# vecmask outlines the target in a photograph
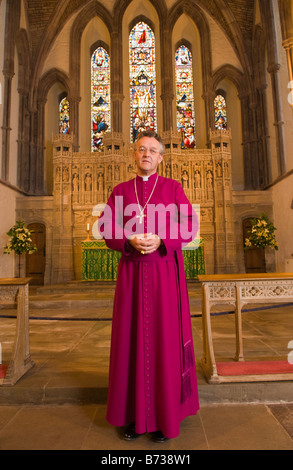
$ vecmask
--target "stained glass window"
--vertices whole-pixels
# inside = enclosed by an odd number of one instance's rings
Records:
[[[157,125],[156,112],[156,84],[155,61],[155,38],[152,30],[145,22],[138,22],[131,31],[129,39],[130,75],[130,93],[131,115],[131,141],[134,143],[140,131],[147,130],[156,130]]]
[[[216,129],[227,129],[227,110],[226,101],[223,95],[220,94],[215,98],[214,103],[215,121],[215,125]]]
[[[184,45],[182,45],[177,49],[175,58],[176,74],[176,94],[177,116],[177,129],[180,133],[182,138],[181,146],[184,149],[196,148],[195,128],[194,107],[193,76],[192,63],[192,55],[190,50]]]
[[[59,133],[69,134],[70,130],[70,126],[69,113],[70,109],[69,104],[67,97],[65,97],[60,101],[59,106]]]
[[[109,55],[103,47],[98,47],[92,55],[91,62],[91,83],[92,87],[91,98],[92,137],[92,151],[104,151],[103,140],[103,136],[106,131],[110,131],[111,127],[111,112],[110,89],[110,59]]]

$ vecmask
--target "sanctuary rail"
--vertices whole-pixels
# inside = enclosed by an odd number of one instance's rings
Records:
[[[199,275],[198,278],[201,284],[202,290],[202,310],[203,332],[203,352],[202,367],[209,383],[215,384],[233,382],[284,381],[293,380],[293,365],[288,365],[286,373],[272,373],[228,375],[220,375],[215,357],[211,321],[211,308],[216,305],[225,304],[229,304],[235,306],[236,338],[236,355],[235,360],[239,363],[244,362],[244,358],[242,328],[242,308],[248,304],[293,302],[293,273],[277,273],[273,274],[250,274],[228,275]]]
[[[0,278],[0,300],[2,305],[8,304],[17,304],[17,312],[16,327],[14,345],[11,358],[4,378],[0,378],[0,386],[12,386],[26,373],[35,365],[31,358],[30,354],[29,331],[29,286],[30,278]]]

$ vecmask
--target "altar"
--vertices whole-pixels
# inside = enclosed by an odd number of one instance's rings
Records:
[[[82,281],[113,281],[117,280],[118,267],[121,256],[121,253],[109,249],[104,241],[104,240],[86,241],[81,242],[82,250]],[[197,278],[197,276],[205,274],[205,269],[204,246],[203,240],[200,240],[197,247],[195,248],[187,246],[183,251],[186,280],[193,280]]]

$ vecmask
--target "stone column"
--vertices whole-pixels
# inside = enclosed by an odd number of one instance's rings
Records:
[[[29,158],[29,127],[30,125],[28,103],[28,94],[27,90],[19,89],[20,100],[19,103],[19,122],[18,145],[18,186],[22,189],[27,192],[29,191],[29,175],[30,171]]]
[[[288,99],[293,111],[293,7],[292,0],[279,0],[279,8],[281,23],[283,42],[283,46],[286,51],[287,57],[289,77],[289,81],[290,95]]]
[[[281,89],[280,70],[281,68],[277,43],[276,8],[276,3],[272,0],[259,0],[259,3],[263,21],[263,25],[266,32],[268,64],[268,71],[271,77],[272,91],[272,95],[274,110],[274,117],[275,121],[274,123],[276,131],[276,141],[279,170],[280,175],[286,173],[285,143],[284,140],[284,120],[282,102]],[[287,2],[289,6],[290,0]]]
[[[161,90],[162,92],[160,97],[162,101],[163,119],[163,131],[170,131],[174,128],[173,121],[173,104],[174,100],[173,85],[173,57],[172,59],[173,49],[169,46],[172,44],[171,37],[171,32],[169,29],[165,29],[162,25],[161,38],[161,78],[162,76]]]
[[[245,190],[250,190],[257,189],[254,187],[253,166],[254,157],[253,154],[253,147],[251,135],[250,124],[250,117],[249,94],[240,94],[239,96],[241,103],[242,122],[243,130],[243,139],[242,146],[243,144],[244,163],[245,185]]]
[[[70,132],[72,133],[73,137],[73,151],[78,153],[79,149],[79,104],[81,100],[80,96],[76,96],[70,95],[68,98],[70,106]]]
[[[40,194],[38,195],[44,194],[44,112],[45,100],[43,101],[39,100],[36,105],[36,109],[31,110],[30,115],[30,132],[29,173],[29,192],[35,195]]]
[[[72,187],[71,183],[72,163],[72,147],[73,135],[58,134],[54,139],[53,144],[53,148],[54,196],[53,202],[54,220],[54,226],[52,248],[52,283],[65,283],[74,280],[73,251],[73,239],[72,234],[73,226],[72,203]]]
[[[283,115],[282,102],[280,90],[281,87],[280,82],[280,76],[279,72],[281,67],[279,63],[271,63],[268,68],[268,72],[269,72],[271,76],[272,88],[273,102],[274,104],[275,122],[274,124],[276,129],[277,147],[277,153],[279,157],[279,171],[280,175],[285,174],[286,172],[286,164],[284,142],[284,122]]]
[[[9,179],[10,140],[11,124],[11,111],[12,89],[12,80],[14,76],[14,66],[15,40],[16,34],[19,27],[21,4],[20,0],[7,0],[6,5],[4,45],[3,43],[4,52],[3,72],[4,82],[3,105],[3,117],[1,131],[2,129],[2,167],[0,173],[0,177],[5,180]]]
[[[2,132],[2,162],[1,175],[2,179],[7,180],[9,179],[9,159],[10,135],[11,129],[10,125],[11,103],[11,90],[12,80],[14,73],[9,71],[3,70],[4,80],[4,89],[3,112],[3,123],[1,128]]]
[[[215,243],[215,273],[223,274],[228,273],[237,273],[237,259],[235,229],[235,221],[233,209],[232,188],[231,155],[231,131],[225,130],[218,130],[216,131],[210,131],[210,138],[212,149],[213,175],[214,207]]]
[[[269,129],[268,120],[267,98],[266,100],[267,92],[267,84],[262,84],[257,88],[258,98],[257,116],[258,116],[259,139],[258,148],[259,146],[260,170],[261,170],[260,177],[260,186],[262,187],[270,183],[272,179],[271,155]]]
[[[113,132],[121,133],[123,131],[122,116],[122,108],[124,96],[123,95],[123,83],[122,76],[123,78],[122,55],[122,32],[118,28],[112,31],[111,38],[111,90],[112,112],[112,128]]]

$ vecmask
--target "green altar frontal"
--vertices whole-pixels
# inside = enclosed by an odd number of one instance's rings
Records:
[[[97,240],[93,241],[85,241],[81,243],[82,249],[82,281],[108,281],[106,280],[113,281],[117,280],[118,265],[121,257],[121,253],[116,251],[110,250],[105,244],[104,240]],[[183,254],[186,278],[189,280],[196,279],[198,274],[205,274],[205,270],[204,247],[202,239],[197,249],[187,247],[183,250]]]

